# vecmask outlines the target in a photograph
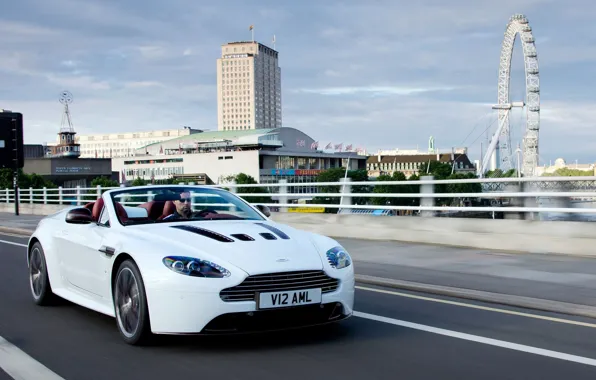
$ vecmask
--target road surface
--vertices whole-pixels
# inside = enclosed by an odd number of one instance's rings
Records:
[[[0,234],[0,251],[2,258],[0,269],[0,336],[8,342],[12,350],[21,349],[8,360],[7,351],[0,349],[0,366],[6,373],[9,365],[14,377],[26,369],[45,375],[54,373],[56,379],[141,379],[145,380],[169,378],[276,379],[352,379],[396,377],[408,379],[454,378],[459,379],[593,379],[596,375],[596,320],[543,313],[366,286],[359,287],[356,296],[356,316],[339,325],[295,332],[228,337],[161,337],[156,346],[139,348],[126,345],[120,340],[113,319],[68,303],[60,306],[43,308],[34,305],[29,296],[24,244],[26,239]]]

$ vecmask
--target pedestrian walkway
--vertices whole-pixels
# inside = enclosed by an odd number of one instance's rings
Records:
[[[0,213],[0,227],[4,227],[26,229],[33,230],[44,216],[36,215],[22,214],[17,216],[17,215],[6,213]]]

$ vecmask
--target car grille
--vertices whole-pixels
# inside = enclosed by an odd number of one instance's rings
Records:
[[[296,290],[316,288],[321,288],[323,293],[327,293],[335,291],[339,285],[339,280],[328,276],[324,271],[296,271],[294,272],[284,272],[249,276],[240,284],[234,287],[225,289],[220,292],[221,299],[226,302],[255,301],[257,292],[265,292],[289,290]]]

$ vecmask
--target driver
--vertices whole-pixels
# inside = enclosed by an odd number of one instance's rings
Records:
[[[176,209],[174,213],[169,215],[162,220],[190,219],[192,215],[191,196],[190,192],[184,192],[180,194],[180,199],[174,201]]]

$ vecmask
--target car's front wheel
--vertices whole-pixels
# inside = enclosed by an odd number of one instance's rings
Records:
[[[113,298],[118,329],[125,342],[132,345],[139,345],[147,343],[151,335],[148,309],[144,285],[142,277],[135,263],[130,260],[125,260],[118,269],[113,286]]]
[[[44,306],[52,304],[56,301],[57,297],[53,294],[50,283],[44,250],[39,242],[35,242],[32,246],[29,252],[29,281],[31,293],[34,301],[37,305]]]

